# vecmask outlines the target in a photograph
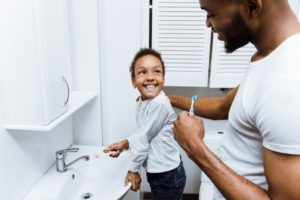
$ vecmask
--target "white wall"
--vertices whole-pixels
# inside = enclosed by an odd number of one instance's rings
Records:
[[[70,41],[72,74],[73,80],[73,90],[92,90],[97,92],[98,96],[96,100],[87,105],[79,112],[74,115],[74,124],[75,144],[90,145],[102,145],[102,135],[101,128],[102,124],[101,113],[101,104],[100,100],[101,93],[100,86],[100,64],[101,58],[99,45],[100,45],[99,37],[100,38],[99,32],[98,3],[103,1],[91,0],[68,0],[69,9]]]
[[[72,128],[72,120],[69,119],[49,133],[39,132],[28,132],[22,131],[15,133],[10,133],[3,129],[5,122],[0,119],[0,189],[1,199],[14,200],[18,200],[22,198],[40,178],[55,162],[55,151],[68,147],[73,143]]]
[[[106,145],[126,137],[136,129],[134,112],[135,110],[135,100],[138,95],[131,85],[131,80],[129,70],[130,63],[134,55],[139,49],[141,45],[141,0],[135,0],[120,1],[114,0],[105,0],[102,5],[105,7],[104,11],[104,15],[100,15],[104,18],[105,23],[100,25],[100,30],[104,31],[105,38],[100,43],[101,48],[104,49],[103,56],[104,62],[101,68],[101,81],[102,85],[101,89],[102,97],[103,119],[103,143]]]
[[[103,112],[102,116],[103,128],[103,144],[107,145],[111,143],[128,137],[136,128],[134,110],[135,112],[135,100],[138,95],[131,85],[131,80],[129,70],[130,63],[134,55],[141,46],[142,42],[141,30],[142,24],[142,0],[128,0],[124,1],[112,0],[102,0],[99,6],[100,14],[100,28],[101,66],[101,100]],[[124,199],[129,200],[139,200],[140,196],[139,192],[129,192]]]

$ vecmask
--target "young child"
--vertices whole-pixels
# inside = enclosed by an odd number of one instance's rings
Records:
[[[113,157],[118,157],[123,150],[131,149],[130,163],[130,168],[126,177],[125,184],[131,182],[132,186],[132,190],[136,191],[140,188],[141,179],[139,174],[140,166],[143,165],[147,172],[147,179],[151,188],[152,199],[157,200],[181,200],[186,180],[185,172],[179,152],[178,146],[173,135],[173,122],[176,116],[168,98],[162,90],[164,85],[165,66],[160,54],[156,50],[146,48],[139,51],[135,56],[130,67],[131,76],[133,87],[138,89],[140,96],[138,99],[136,112],[138,128],[135,134],[132,134],[129,138],[110,145],[103,150],[108,153]]]

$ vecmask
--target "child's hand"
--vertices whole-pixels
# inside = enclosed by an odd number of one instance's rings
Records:
[[[131,190],[136,191],[140,188],[141,181],[142,181],[139,173],[138,172],[134,172],[128,171],[125,181],[125,187],[130,181],[132,185],[131,186]]]
[[[129,148],[129,145],[128,140],[122,140],[122,141],[115,143],[112,144],[107,147],[103,150],[104,153],[108,153],[109,155],[109,156],[113,157],[117,157],[121,154],[123,150],[125,150]]]

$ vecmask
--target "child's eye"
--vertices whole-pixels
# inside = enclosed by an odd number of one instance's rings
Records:
[[[157,70],[156,69],[155,74],[159,74],[158,75],[162,73],[161,70]]]
[[[145,73],[145,71],[138,71],[138,73],[136,74],[140,75],[144,75]]]

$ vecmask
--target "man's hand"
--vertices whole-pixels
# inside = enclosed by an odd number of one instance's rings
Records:
[[[136,191],[140,188],[141,181],[142,181],[139,173],[138,172],[134,172],[128,171],[125,181],[125,186],[128,185],[129,182],[131,182],[131,190]]]
[[[123,151],[128,149],[129,148],[129,144],[127,139],[121,141],[120,142],[114,143],[110,145],[103,150],[104,153],[109,153],[109,156],[114,157],[118,157],[122,152]]]
[[[184,111],[180,113],[174,123],[174,130],[173,128],[174,134],[174,138],[187,153],[190,159],[192,155],[194,150],[193,145],[199,143],[203,143],[204,133],[204,125],[202,120],[201,119],[197,119],[194,115]]]

